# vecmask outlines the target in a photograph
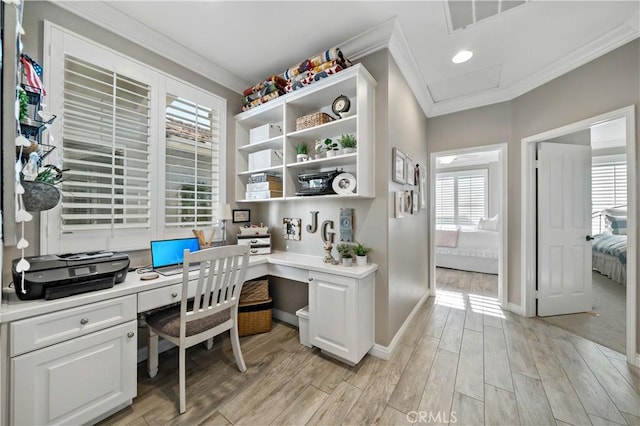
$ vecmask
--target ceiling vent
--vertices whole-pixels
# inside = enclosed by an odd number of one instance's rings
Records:
[[[450,34],[493,16],[498,15],[506,11],[525,4],[531,0],[449,0],[444,2]]]

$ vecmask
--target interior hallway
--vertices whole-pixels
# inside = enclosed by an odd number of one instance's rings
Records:
[[[497,276],[438,269],[438,297],[426,300],[411,322],[390,361],[384,361],[368,355],[354,368],[321,356],[317,349],[310,349],[298,344],[297,329],[276,322],[271,333],[242,338],[241,343],[248,370],[242,375],[236,369],[228,337],[219,338],[210,352],[200,345],[188,350],[187,373],[187,413],[178,416],[177,351],[173,350],[160,355],[160,371],[154,379],[147,378],[144,362],[138,368],[138,395],[133,405],[102,423],[147,425],[168,424],[384,424],[403,425],[415,422],[429,424],[456,420],[457,425],[499,424],[506,425],[533,425],[640,424],[640,370],[627,364],[622,355],[534,318],[523,318],[501,310],[497,302]]]

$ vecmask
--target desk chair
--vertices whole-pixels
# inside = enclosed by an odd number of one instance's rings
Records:
[[[240,371],[244,372],[246,368],[242,355],[239,341],[237,317],[239,296],[245,279],[249,256],[249,245],[236,245],[204,249],[191,254],[187,248],[184,252],[182,291],[180,306],[165,309],[149,316],[146,320],[149,327],[148,368],[150,377],[155,377],[158,369],[158,335],[179,347],[179,367],[180,413],[184,413],[186,404],[185,387],[185,364],[186,348],[210,339],[217,335],[229,330],[235,360]],[[194,299],[189,301],[189,264],[200,261],[200,267]]]

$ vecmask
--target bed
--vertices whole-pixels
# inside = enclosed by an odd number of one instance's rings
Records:
[[[626,231],[627,223],[626,208],[613,208],[600,211],[596,213],[600,218],[602,224],[603,232],[594,236],[592,243],[592,268],[597,271],[622,285],[626,285],[627,236]]]
[[[458,229],[454,230],[436,230],[436,236],[435,259],[436,266],[447,268],[491,274],[498,274],[499,246],[499,234],[497,231],[481,229],[466,230],[464,229]]]

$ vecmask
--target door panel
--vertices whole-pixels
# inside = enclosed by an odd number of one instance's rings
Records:
[[[585,238],[591,233],[591,146],[571,145],[552,143],[540,143],[538,149],[538,316],[548,316],[589,311],[592,307],[591,276],[591,243]]]

